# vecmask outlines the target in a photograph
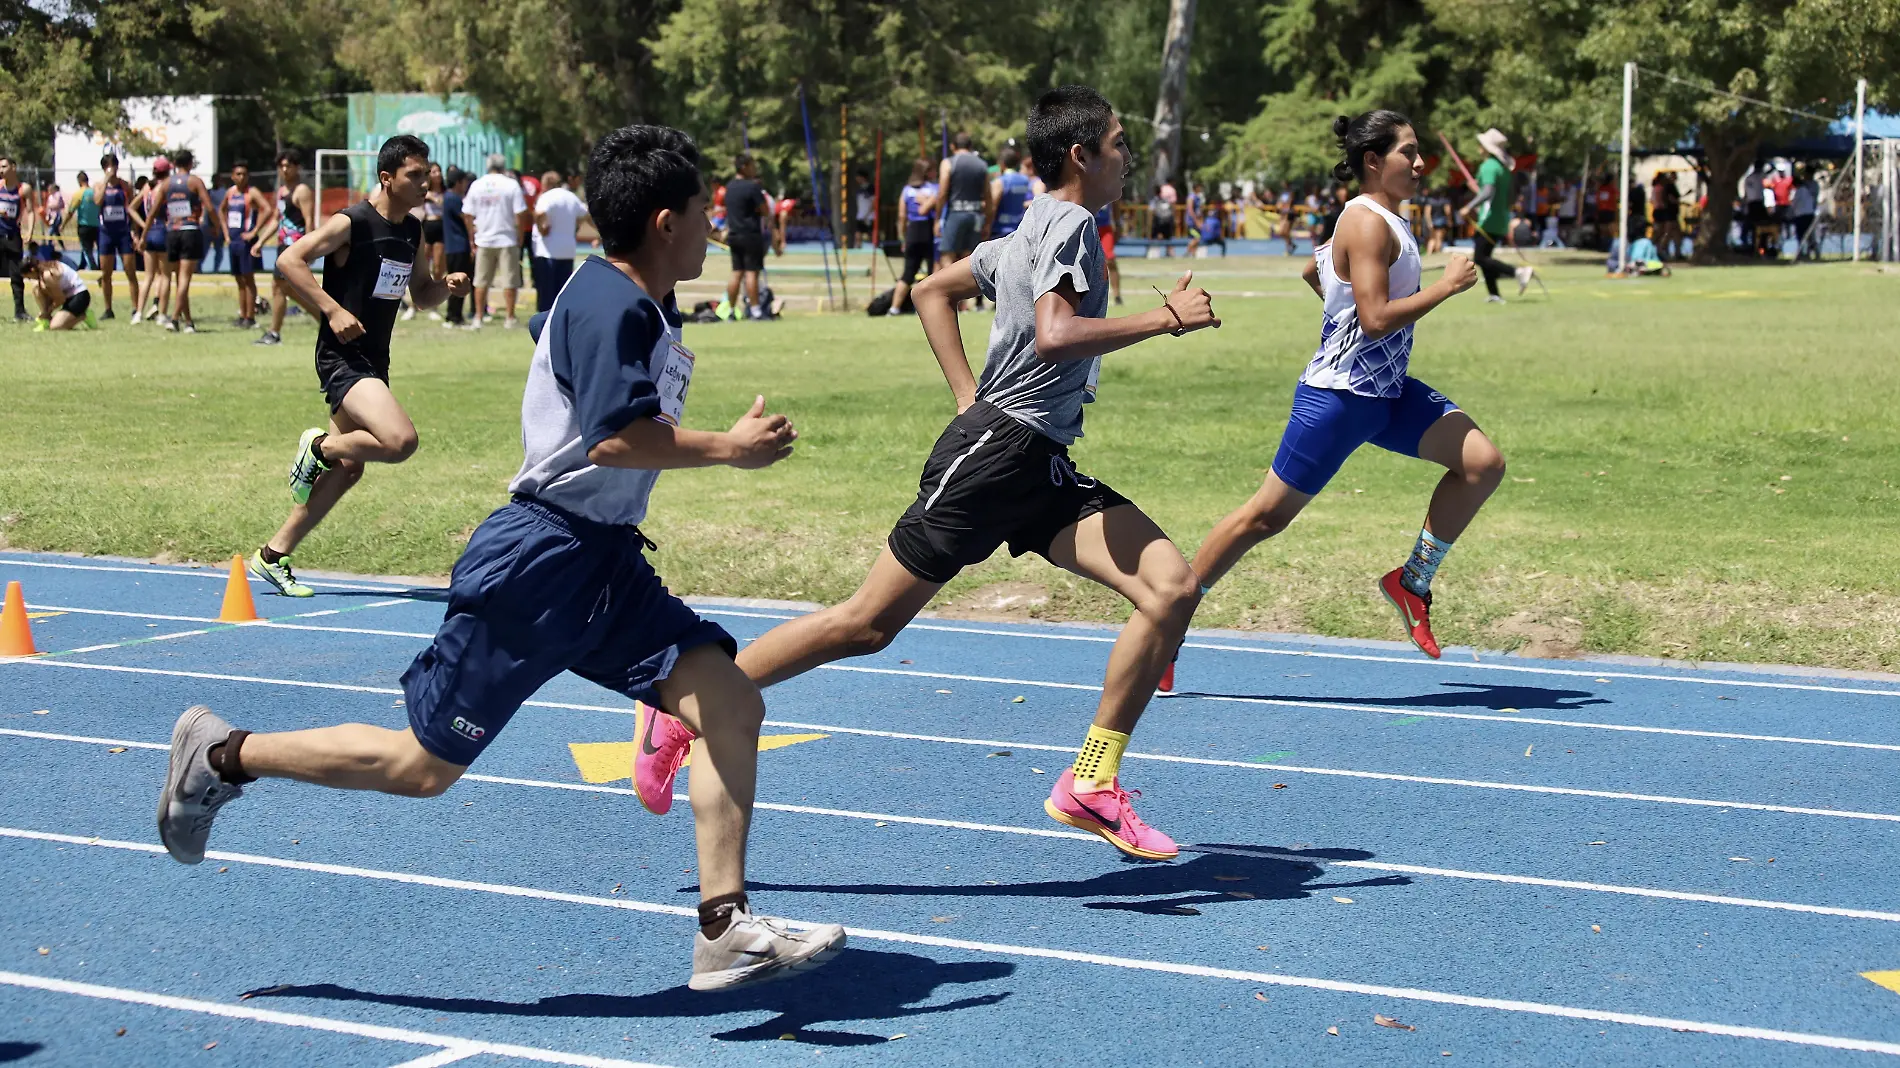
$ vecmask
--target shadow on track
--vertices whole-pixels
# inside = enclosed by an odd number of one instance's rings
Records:
[[[527,1002],[366,992],[328,983],[264,988],[250,993],[251,998],[302,998],[373,1003],[435,1012],[520,1017],[585,1018],[675,1018],[718,1017],[736,1013],[767,1012],[777,1014],[763,1022],[716,1033],[711,1037],[733,1041],[773,1041],[794,1032],[799,1042],[832,1047],[887,1043],[889,1034],[807,1029],[832,1022],[889,1020],[995,1005],[1010,996],[1009,990],[979,994],[936,1005],[919,1005],[943,987],[1000,981],[1016,971],[1013,963],[986,961],[943,963],[915,954],[848,948],[833,961],[812,972],[755,987],[717,994],[695,993],[682,986],[640,995],[564,994]]]
[[[754,891],[935,897],[1138,898],[1142,900],[1101,900],[1085,902],[1086,908],[1158,915],[1199,916],[1201,905],[1235,905],[1245,901],[1295,900],[1347,888],[1410,885],[1409,877],[1387,876],[1349,882],[1317,882],[1327,861],[1370,859],[1372,854],[1363,850],[1333,849],[1294,850],[1252,845],[1208,844],[1182,846],[1183,853],[1197,853],[1189,859],[1163,865],[1128,859],[1122,868],[1087,879],[1020,883],[968,885],[891,884],[751,884]]]
[[[1171,696],[1176,699],[1197,697],[1228,698],[1269,701],[1310,702],[1317,701],[1400,708],[1483,708],[1495,711],[1507,709],[1565,711],[1612,702],[1589,691],[1516,685],[1501,685],[1448,681],[1440,685],[1460,688],[1454,691],[1402,697],[1352,697],[1304,695],[1244,694],[1181,691]]]
[[[44,1048],[42,1044],[29,1042],[0,1041],[0,1063],[4,1063],[22,1060],[38,1052]]]

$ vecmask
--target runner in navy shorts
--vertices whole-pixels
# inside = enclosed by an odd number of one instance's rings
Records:
[[[454,568],[445,617],[432,644],[416,657],[402,677],[410,726],[423,748],[449,763],[468,767],[494,739],[523,702],[564,670],[638,701],[659,705],[654,685],[668,675],[681,652],[715,642],[735,656],[738,644],[720,625],[702,619],[666,589],[642,552],[647,543],[637,527],[592,522],[528,497],[517,497],[481,523]]]

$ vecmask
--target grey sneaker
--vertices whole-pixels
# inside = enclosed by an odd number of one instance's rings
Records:
[[[322,428],[309,428],[301,435],[299,445],[288,474],[288,480],[293,500],[298,504],[306,503],[317,480],[329,467],[318,458],[311,444],[326,433]]]
[[[277,332],[268,330],[253,342],[254,345],[267,346],[277,345],[281,343],[281,337]]]
[[[729,928],[716,940],[709,940],[702,934],[696,934],[693,955],[694,969],[688,986],[695,991],[721,991],[784,977],[820,966],[840,952],[846,944],[846,932],[841,925],[831,924],[793,931],[783,920],[753,915],[743,910],[734,910]]]
[[[229,737],[233,728],[204,705],[189,707],[175,725],[171,745],[169,771],[158,804],[157,819],[160,838],[173,858],[184,864],[197,864],[203,860],[210,827],[219,809],[242,794],[242,787],[223,782],[207,761],[209,749]]]

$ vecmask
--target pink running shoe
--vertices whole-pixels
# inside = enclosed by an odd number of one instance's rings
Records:
[[[673,804],[673,785],[678,772],[687,758],[696,735],[677,718],[643,702],[636,702],[638,744],[635,753],[633,775],[636,792],[642,805],[652,814],[665,815]]]
[[[1133,810],[1130,792],[1120,788],[1118,778],[1110,790],[1076,793],[1072,769],[1063,771],[1045,804],[1045,812],[1059,822],[1097,834],[1128,855],[1146,859],[1169,860],[1178,856],[1178,846],[1171,838],[1146,824]]]

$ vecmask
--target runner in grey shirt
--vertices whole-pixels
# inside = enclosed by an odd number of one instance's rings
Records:
[[[1016,233],[980,247],[973,257],[935,274],[912,290],[919,317],[959,408],[924,465],[916,500],[897,522],[870,573],[849,602],[777,626],[738,654],[739,667],[765,687],[836,659],[881,651],[962,568],[982,562],[1005,543],[1013,555],[1031,553],[1124,595],[1136,608],[1111,653],[1098,709],[1074,767],[1060,774],[1043,808],[1056,821],[1096,833],[1127,854],[1152,860],[1175,857],[1176,843],[1141,820],[1117,777],[1121,754],[1200,601],[1194,574],[1168,537],[1126,497],[1075,468],[1067,447],[1081,432],[1081,410],[1100,357],[1152,337],[1218,326],[1209,297],[1185,275],[1155,310],[1107,319],[1106,266],[1093,214],[1118,198],[1132,158],[1109,103],[1091,88],[1069,85],[1041,95],[1027,121],[1027,142],[1050,195],[1034,199]],[[971,373],[958,329],[955,303],[983,294],[999,304],[981,384]]]
[[[1076,313],[1084,318],[1105,319],[1108,306],[1105,259],[1092,212],[1081,205],[1049,196],[1031,201],[1016,233],[978,246],[970,260],[970,272],[984,296],[996,302],[996,313],[989,339],[987,360],[975,395],[1017,421],[1065,446],[1082,436],[1082,405],[1093,400],[1101,357],[1055,362],[1044,360],[1037,352],[1036,302],[1065,283],[1081,298]]]

